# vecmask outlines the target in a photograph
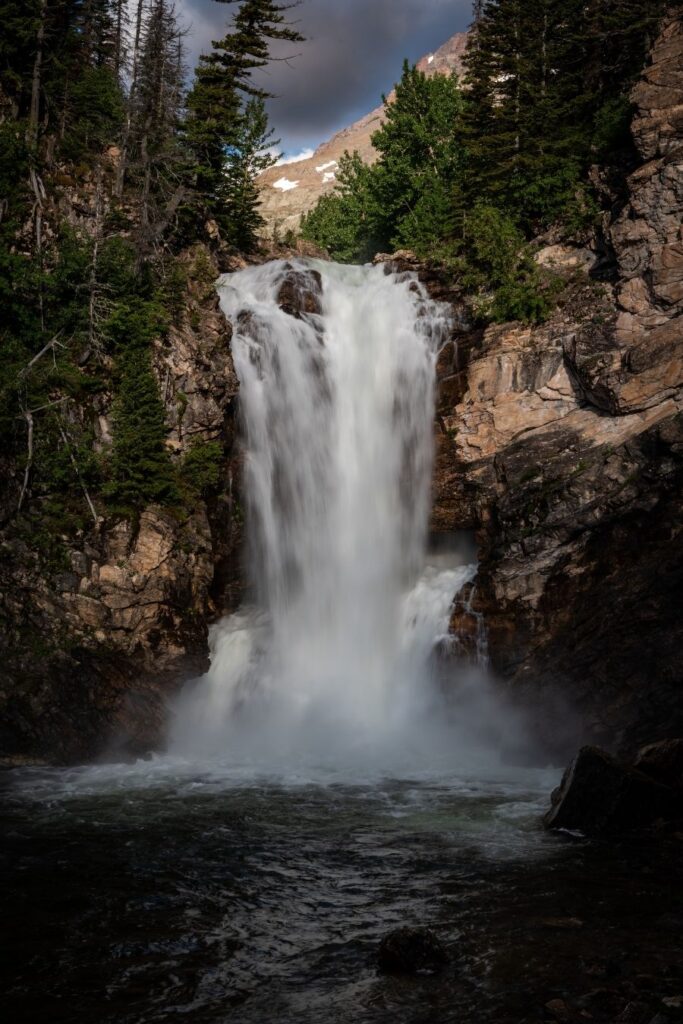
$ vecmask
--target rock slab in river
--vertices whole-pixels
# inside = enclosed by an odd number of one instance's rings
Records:
[[[546,828],[576,830],[595,836],[616,834],[647,827],[660,820],[673,821],[681,815],[682,805],[681,792],[675,788],[664,784],[634,767],[621,764],[609,754],[595,747],[586,746],[582,748],[565,773],[560,787],[553,793],[552,806],[544,818]]]

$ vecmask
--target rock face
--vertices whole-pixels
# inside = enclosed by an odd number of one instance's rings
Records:
[[[226,455],[222,484],[211,502],[197,501],[185,518],[155,506],[143,511],[137,523],[104,518],[64,550],[64,565],[49,572],[23,542],[0,534],[0,649],[4,661],[0,690],[0,753],[65,761],[91,758],[107,747],[137,755],[159,744],[165,701],[175,684],[207,668],[207,622],[238,603],[244,586],[241,568],[242,520],[239,505],[239,447],[236,443],[236,402],[238,386],[230,351],[231,330],[219,309],[215,288],[217,269],[206,249],[199,247],[186,254],[188,284],[183,315],[166,340],[156,342],[154,361],[169,428],[168,447],[180,457],[197,442],[216,441]],[[101,446],[111,438],[111,395],[98,396],[95,421]]]
[[[646,745],[639,751],[634,763],[635,768],[664,784],[683,788],[683,739],[677,738]]]
[[[634,136],[644,162],[629,179],[630,199],[608,230],[616,268],[615,285],[590,280],[590,260],[562,251],[558,267],[569,279],[562,307],[543,327],[493,326],[480,335],[457,323],[453,341],[441,356],[433,529],[477,528],[481,562],[473,610],[485,613],[493,667],[522,693],[562,693],[580,714],[586,736],[631,750],[641,742],[674,734],[683,728],[683,652],[678,604],[683,584],[681,489],[683,478],[683,230],[683,28],[679,15],[667,21],[652,53],[652,63],[634,92]]]
[[[287,231],[298,231],[301,215],[314,207],[321,195],[331,192],[336,184],[335,174],[339,160],[345,151],[352,153],[356,149],[365,162],[373,163],[377,156],[371,141],[372,134],[381,126],[384,106],[380,106],[318,147],[311,158],[270,168],[260,176],[262,200],[261,212],[266,221],[265,233],[270,237],[275,234],[283,236]],[[433,54],[423,57],[418,64],[419,69],[429,75],[438,74],[461,73],[467,38],[467,33],[458,33]]]
[[[584,747],[567,770],[559,788],[552,796],[552,806],[544,818],[545,827],[552,829],[578,830],[590,836],[609,836],[644,828],[659,822],[675,822],[683,813],[683,790],[668,785],[646,773],[640,768],[621,764],[605,752],[594,747]]]

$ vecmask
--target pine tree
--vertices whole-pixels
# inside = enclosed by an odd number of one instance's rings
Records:
[[[104,492],[114,508],[125,514],[140,510],[150,503],[166,505],[178,503],[179,497],[175,474],[165,442],[167,432],[163,405],[160,399],[158,385],[152,370],[149,348],[134,346],[123,353],[119,361],[120,381],[114,415],[114,443],[112,457],[111,482]]]
[[[373,191],[377,212],[376,233],[385,238],[389,245],[406,245],[419,249],[436,228],[443,239],[454,231],[453,218],[458,205],[459,179],[464,164],[458,129],[462,108],[462,100],[456,77],[437,76],[429,77],[405,61],[401,80],[396,87],[394,102],[388,103],[385,96],[385,122],[371,139],[380,156],[373,179]]]
[[[385,240],[378,235],[377,220],[377,206],[374,193],[374,179],[376,168],[366,165],[356,151],[351,155],[347,152],[340,158],[336,172],[337,185],[333,192],[320,197],[315,207],[301,219],[301,236],[327,250],[332,258],[341,263],[363,263],[371,259],[381,249],[385,247]]]
[[[578,178],[581,159],[579,129],[584,114],[567,63],[574,0],[540,0],[532,7],[522,0],[488,0],[482,11],[475,38],[466,56],[468,90],[463,121],[470,162],[469,193],[471,200],[482,197],[510,211],[531,230],[552,219],[566,203]]]
[[[219,191],[220,211],[219,224],[227,241],[243,252],[252,252],[257,245],[258,233],[265,223],[259,211],[260,193],[255,177],[276,161],[271,154],[275,143],[269,126],[263,98],[253,97],[247,101],[239,121],[235,143],[227,152],[222,182]]]
[[[401,80],[396,88],[394,102],[388,103],[385,96],[385,122],[371,138],[380,158],[372,167],[364,165],[358,154],[343,156],[337,171],[337,188],[332,195],[322,197],[318,205],[302,222],[302,235],[327,249],[333,257],[343,262],[368,260],[380,249],[408,247],[421,254],[428,254],[437,242],[455,236],[461,203],[461,180],[464,169],[464,155],[458,128],[462,107],[462,97],[455,76],[427,76],[405,61]]]
[[[221,196],[227,152],[239,150],[240,140],[244,138],[244,119],[246,112],[241,98],[245,95],[265,99],[270,94],[251,79],[253,72],[266,66],[270,59],[269,46],[271,42],[282,40],[293,42],[304,41],[299,32],[287,23],[286,12],[296,5],[278,3],[273,0],[243,0],[233,22],[232,30],[222,39],[213,43],[212,54],[201,56],[193,87],[188,97],[187,140],[195,155],[198,191],[204,196],[210,214],[220,219],[222,215]],[[229,4],[235,0],[217,0]]]
[[[139,52],[135,94],[131,100],[131,118],[128,136],[128,162],[139,183],[140,229],[138,235],[141,255],[146,254],[168,217],[167,204],[171,201],[175,210],[184,192],[182,180],[185,164],[178,143],[178,129],[180,124],[183,95],[184,67],[182,36],[172,3],[167,0],[154,0],[143,29]]]
[[[464,120],[465,138],[470,156],[469,201],[483,198],[509,211],[530,233],[541,229],[577,204],[582,173],[594,159],[620,158],[619,149],[628,143],[629,89],[643,66],[648,48],[667,3],[663,0],[643,4],[638,0],[538,0],[533,6],[523,0],[483,0],[466,57],[468,91]]]

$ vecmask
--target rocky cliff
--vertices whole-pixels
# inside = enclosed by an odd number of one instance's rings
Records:
[[[186,283],[178,299],[183,315],[165,339],[156,341],[152,358],[166,412],[169,449],[179,457],[198,440],[218,442],[225,457],[220,492],[208,502],[198,499],[186,513],[151,506],[134,522],[101,515],[91,529],[62,540],[59,564],[46,564],[29,539],[18,539],[10,521],[0,533],[0,647],[3,669],[0,685],[0,752],[7,756],[45,757],[59,761],[92,758],[106,747],[133,754],[147,751],[159,741],[165,701],[175,684],[206,669],[208,621],[239,602],[241,591],[242,516],[239,499],[239,450],[235,443],[237,383],[230,350],[231,330],[219,309],[214,284],[218,269],[215,259],[203,245],[185,253]],[[113,394],[97,395],[92,415],[100,445],[111,440]]]
[[[681,534],[683,327],[683,29],[679,14],[667,22],[653,50],[651,65],[635,89],[633,135],[643,163],[628,178],[628,201],[605,225],[602,247],[612,254],[612,283],[592,279],[593,252],[556,245],[537,254],[567,278],[560,309],[543,327],[493,326],[481,334],[460,327],[441,360],[434,529],[477,528],[481,549],[481,565],[473,608],[486,616],[493,667],[520,694],[561,697],[561,707],[574,706],[589,736],[624,748],[682,731],[683,713],[680,698],[683,663],[679,606],[683,580],[683,546]],[[560,729],[564,711],[549,728]]]
[[[261,212],[266,221],[265,233],[269,236],[276,234],[282,237],[287,231],[298,231],[301,215],[313,208],[321,195],[331,192],[336,184],[335,172],[340,158],[344,153],[358,151],[364,162],[373,163],[377,155],[370,138],[382,123],[384,107],[380,106],[318,147],[312,157],[289,164],[271,167],[259,179],[262,197]],[[467,34],[461,33],[455,35],[436,51],[422,58],[417,65],[427,75],[462,73]],[[393,93],[388,96],[391,103]]]

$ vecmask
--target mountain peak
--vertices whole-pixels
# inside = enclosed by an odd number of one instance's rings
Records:
[[[384,109],[383,104],[319,145],[311,157],[269,168],[258,179],[262,194],[261,212],[266,221],[266,230],[269,235],[276,232],[281,235],[289,230],[298,230],[301,215],[312,209],[322,195],[331,192],[335,186],[335,172],[343,152],[357,150],[365,162],[374,163],[378,156],[372,145],[371,138],[382,122]],[[463,71],[463,59],[467,42],[467,33],[457,33],[437,50],[423,57],[417,64],[419,70],[430,76]],[[391,102],[394,95],[393,90],[387,99]]]

